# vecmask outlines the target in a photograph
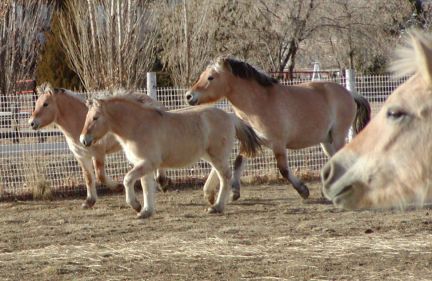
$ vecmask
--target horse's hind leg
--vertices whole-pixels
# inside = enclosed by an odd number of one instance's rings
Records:
[[[150,173],[141,178],[141,183],[143,190],[143,207],[141,210],[137,215],[137,217],[142,219],[150,217],[154,212],[154,203],[155,199],[154,198],[156,183],[154,179],[152,174]]]
[[[120,184],[113,181],[110,177],[106,175],[104,163],[105,163],[105,157],[103,156],[97,156],[93,158],[93,164],[95,171],[97,179],[108,188],[111,190],[119,191],[123,190]]]
[[[345,140],[346,134],[344,133],[336,133],[332,130],[329,134],[329,137],[327,141],[320,144],[322,149],[328,158],[332,157],[335,153],[339,151],[345,144]],[[345,132],[345,130],[340,130],[341,132]]]
[[[94,173],[92,167],[92,163],[91,158],[79,158],[81,159],[77,159],[81,166],[85,181],[86,185],[87,192],[87,196],[85,201],[82,205],[82,208],[86,208],[85,209],[93,207],[97,199],[97,194],[95,186],[95,178]]]
[[[204,198],[212,205],[215,203],[216,199],[216,195],[217,189],[219,182],[217,174],[215,169],[213,167],[204,185],[203,191],[204,193]]]
[[[165,170],[161,169],[158,169],[155,173],[156,180],[159,185],[161,191],[166,192],[167,190],[168,185],[169,185],[171,180],[166,175],[166,174]]]
[[[290,182],[302,198],[305,199],[309,197],[309,190],[306,185],[293,175],[288,166],[286,152],[284,148],[279,150],[274,150],[275,158],[276,156],[277,166],[282,176]]]
[[[322,149],[324,153],[329,158],[334,155],[336,151],[335,150],[335,149],[332,143],[322,143],[320,144]]]
[[[234,171],[233,176],[231,180],[232,193],[231,197],[232,201],[237,201],[240,197],[240,189],[241,185],[240,178],[244,168],[247,162],[247,158],[246,158],[239,154],[236,158],[234,162]]]

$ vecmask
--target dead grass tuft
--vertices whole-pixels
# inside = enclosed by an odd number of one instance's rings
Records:
[[[32,195],[33,199],[40,200],[53,200],[53,194],[51,186],[49,182],[46,178],[46,170],[44,165],[44,161],[37,156],[33,155],[33,156],[28,157],[28,162],[24,165],[27,171],[26,176],[26,185],[30,191]]]

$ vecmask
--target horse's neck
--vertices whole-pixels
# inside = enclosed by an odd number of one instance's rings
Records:
[[[134,133],[137,128],[142,128],[142,126],[147,124],[151,127],[153,123],[158,121],[153,117],[158,114],[156,109],[151,108],[147,108],[140,105],[130,104],[127,102],[114,102],[112,103],[108,103],[106,110],[108,117],[111,130],[116,136],[122,139],[129,140],[135,135]]]
[[[267,102],[268,96],[268,92],[271,88],[265,88],[250,82],[251,81],[245,81],[242,79],[238,78],[231,90],[226,97],[232,105],[236,114],[240,116],[243,119],[248,117],[245,116],[250,116],[261,110],[263,110],[259,108],[264,107]]]
[[[57,124],[66,136],[71,138],[75,141],[78,141],[82,128],[84,124],[87,112],[87,108],[84,102],[72,96],[63,93],[56,96],[57,102],[58,112],[56,120]]]

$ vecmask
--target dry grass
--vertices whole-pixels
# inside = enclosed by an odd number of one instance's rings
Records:
[[[26,179],[25,185],[26,185],[32,195],[32,198],[36,200],[53,200],[53,194],[50,182],[46,178],[46,171],[45,162],[39,157],[32,155],[27,158],[28,161],[25,164],[25,168],[27,171],[25,179]]]

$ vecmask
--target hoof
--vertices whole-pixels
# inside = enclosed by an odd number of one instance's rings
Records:
[[[93,207],[95,205],[96,201],[95,199],[86,199],[86,201],[80,206],[84,209],[89,209]]]
[[[231,194],[231,200],[233,201],[237,201],[240,197],[240,192],[237,190],[233,190]]]
[[[299,194],[303,199],[307,199],[308,198],[310,194],[309,190],[305,184],[301,183],[300,184],[298,187],[294,187]]]
[[[137,213],[140,213],[141,211],[141,204],[136,200],[134,201],[133,202],[129,204]]]
[[[144,210],[140,212],[137,215],[137,219],[145,219],[151,217],[153,214],[153,212],[149,210]]]
[[[208,208],[207,211],[208,214],[217,214],[224,213],[222,212],[224,211],[219,208],[215,206],[212,206]]]

